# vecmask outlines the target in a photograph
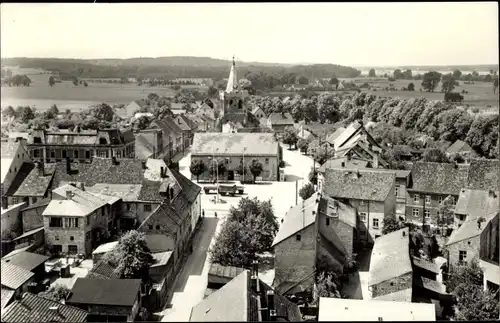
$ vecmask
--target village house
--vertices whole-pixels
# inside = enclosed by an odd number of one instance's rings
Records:
[[[75,283],[71,291],[70,297],[66,300],[66,304],[82,309],[88,312],[88,321],[93,322],[99,321],[114,322],[131,322],[135,321],[141,306],[141,280],[137,279],[97,279],[77,278]]]
[[[36,281],[35,273],[16,265],[10,263],[2,259],[0,267],[1,271],[1,298],[2,308],[8,304],[14,299],[20,297],[24,293],[28,291],[29,284]]]
[[[279,113],[275,112],[269,115],[267,119],[267,126],[273,130],[275,132],[281,134],[283,133],[286,127],[293,127],[294,125],[294,120],[290,113],[286,112]]]
[[[470,146],[470,145],[463,141],[459,140],[456,140],[451,146],[446,149],[446,153],[448,157],[451,157],[457,154],[461,155],[466,158],[474,158],[478,156],[476,152]]]
[[[286,214],[272,245],[275,253],[275,274],[274,285],[277,291],[284,295],[289,293],[294,294],[312,289],[317,268],[326,265],[342,273],[346,258],[355,252],[357,243],[356,226],[356,210],[327,196],[323,196],[319,193],[315,193],[308,199],[290,209]]]
[[[11,304],[5,308],[2,307],[1,321],[7,323],[30,322],[55,322],[68,323],[87,322],[88,312],[76,307],[65,304],[29,293],[24,293],[21,298],[16,300]]]
[[[300,123],[295,123],[294,126],[297,132],[297,135],[299,139],[305,140],[309,142],[313,140],[314,140],[315,136],[310,130],[306,129],[306,124],[305,126],[304,122],[298,122]]]
[[[415,303],[394,301],[390,302],[386,301],[349,299],[331,298],[321,297],[319,300],[319,311],[318,322],[324,321],[328,322],[337,321],[335,322],[350,321],[356,322],[371,321],[436,321],[435,308],[434,304]]]
[[[160,153],[163,158],[169,160],[173,159],[178,153],[182,151],[184,146],[183,139],[183,132],[182,130],[171,117],[166,117],[162,119],[156,119],[150,124],[150,129],[157,129],[161,130],[163,146]]]
[[[478,218],[481,216],[495,212],[499,207],[499,201],[498,192],[491,190],[489,191],[481,190],[461,189],[454,211],[455,216],[454,221],[455,228],[457,228],[467,220],[473,220]]]
[[[196,114],[192,114],[188,113],[184,115],[198,125],[198,132],[207,132],[213,130],[215,127],[215,119],[209,115],[207,114],[201,114],[203,115]]]
[[[228,321],[241,322],[286,321],[302,321],[302,316],[298,306],[276,292],[269,286],[259,279],[256,267],[255,265],[251,272],[246,269],[221,288],[210,295],[192,308],[189,321],[192,322],[217,322]]]
[[[146,160],[149,158],[156,158],[161,159],[165,156],[168,161],[170,157],[167,152],[166,157],[164,151],[166,146],[163,143],[163,137],[161,129],[146,129],[140,131],[136,134],[135,147],[135,158],[142,160]],[[167,147],[166,151],[168,152],[169,148]]]
[[[134,117],[137,112],[144,111],[148,106],[144,99],[143,101],[142,99],[140,100],[135,100],[126,105],[122,108],[115,111],[115,114],[119,116],[121,119],[128,120]]]
[[[2,262],[8,263],[19,267],[34,273],[34,278],[36,281],[40,281],[44,279],[46,275],[45,266],[46,261],[50,258],[47,256],[38,254],[25,251],[20,251],[22,252],[13,253],[6,255],[2,257]]]
[[[54,190],[52,199],[43,213],[44,219],[45,244],[51,248],[54,254],[65,254],[74,255],[83,254],[87,256],[91,254],[92,250],[96,248],[105,237],[110,235],[117,226],[116,216],[120,212],[121,202],[119,198],[101,195],[98,196],[69,184],[66,184]]]
[[[249,180],[254,179],[249,168],[254,159],[258,160],[262,165],[262,172],[256,178],[257,180],[272,181],[279,181],[279,175],[280,147],[273,134],[267,133],[237,133],[233,134],[215,133],[196,133],[191,151],[191,161],[200,160],[205,164],[206,171],[199,176],[200,180],[216,180],[216,174],[211,174],[209,170],[211,165],[217,163],[219,168],[219,172],[218,176],[219,180]],[[245,166],[243,170],[241,165]]]
[[[69,158],[74,161],[78,161],[82,163],[91,161],[93,157],[100,157],[109,158],[113,156],[120,158],[135,158],[135,138],[133,134],[130,130],[109,129],[101,129],[96,131],[82,130],[77,126],[73,131],[57,130],[59,131],[37,130],[33,130],[28,141],[27,148],[33,161],[41,161],[46,163],[53,162],[57,162]]]
[[[409,250],[410,239],[408,227],[403,229],[386,234],[375,240],[375,243],[371,254],[368,287],[373,300],[412,302],[413,273]]]
[[[240,123],[238,122],[227,121],[226,123],[222,125],[222,133],[236,133],[241,129],[245,127]]]
[[[467,220],[457,229],[453,231],[446,244],[448,263],[449,266],[454,266],[466,263],[475,258],[480,258],[482,249],[483,258],[490,259],[495,259],[498,263],[499,243],[499,219],[498,210],[496,212],[482,215],[481,217]]]
[[[216,263],[212,263],[209,270],[208,277],[207,290],[204,296],[208,296],[225,285],[238,276],[242,272],[246,270],[242,267],[226,266]]]
[[[256,107],[253,108],[251,112],[256,118],[258,120],[262,119],[260,118],[265,118],[266,116],[264,112],[261,107],[256,106]]]
[[[384,218],[390,216],[395,216],[396,212],[396,176],[394,172],[384,172],[372,170],[326,169],[325,176],[325,182],[322,191],[325,196],[329,196],[342,202],[356,209],[359,217],[357,230],[360,245],[372,245],[374,240],[382,235],[382,227]]]
[[[14,139],[6,141],[2,141],[1,146],[1,185],[2,207],[7,209],[9,204],[15,204],[19,203],[11,198],[13,194],[17,189],[17,185],[22,182],[29,172],[33,167],[33,163],[26,148],[24,140],[19,140]]]
[[[193,138],[194,133],[197,132],[198,128],[197,124],[192,121],[188,118],[182,114],[181,115],[177,115],[173,117],[173,121],[181,128],[183,136],[183,149],[187,148],[188,147],[192,144]]]
[[[338,129],[330,136],[326,138],[328,142],[332,141],[333,146],[336,152],[339,152],[339,154],[343,151],[353,146],[357,143],[361,142],[366,146],[370,146],[370,145],[374,148],[383,149],[377,142],[369,133],[362,124],[357,121],[355,121],[342,131],[342,127]]]

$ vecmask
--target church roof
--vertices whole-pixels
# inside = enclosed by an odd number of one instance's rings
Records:
[[[235,65],[234,57],[233,56],[233,61],[230,72],[228,80],[227,85],[225,92],[228,93],[232,93],[238,86],[238,82]]]

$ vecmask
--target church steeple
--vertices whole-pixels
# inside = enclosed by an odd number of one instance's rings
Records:
[[[235,62],[235,58],[233,54],[233,60],[230,72],[226,89],[225,93],[231,93],[237,89],[238,87],[238,81],[236,71]]]

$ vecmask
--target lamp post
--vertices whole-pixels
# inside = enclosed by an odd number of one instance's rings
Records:
[[[243,156],[242,160],[243,158],[242,165],[243,181],[244,183],[245,179],[245,167],[244,158],[245,152],[247,149],[247,147],[244,147],[243,152]]]

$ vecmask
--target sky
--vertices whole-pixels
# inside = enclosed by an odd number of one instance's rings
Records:
[[[238,60],[250,62],[299,63],[328,63],[352,66],[444,65],[497,64],[499,59],[498,4],[494,2],[446,3],[213,3],[57,4],[0,4],[1,24],[0,36],[2,57],[104,58],[158,57],[163,56],[198,56],[228,59],[234,54]]]

